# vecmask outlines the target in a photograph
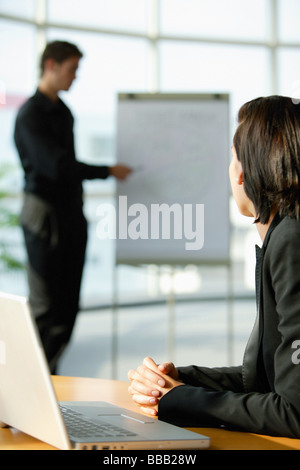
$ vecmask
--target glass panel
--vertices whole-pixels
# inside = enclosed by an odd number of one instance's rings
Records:
[[[161,91],[169,92],[222,93],[229,92],[231,96],[231,117],[230,122],[232,136],[236,127],[236,119],[238,110],[243,103],[251,99],[270,93],[269,77],[270,63],[270,57],[268,49],[263,47],[224,46],[190,43],[163,41],[160,46]],[[232,254],[234,261],[238,261],[244,268],[244,279],[241,275],[241,281],[248,282],[249,275],[253,281],[253,267],[250,261],[252,254],[250,237],[257,239],[255,228],[247,218],[241,216],[234,201],[230,203],[230,216],[233,227],[238,228],[237,232],[232,231],[232,236],[237,237],[234,241]]]
[[[283,95],[289,96],[300,99],[300,70],[299,49],[289,48],[281,48],[278,52],[278,71],[279,93]]]
[[[6,44],[6,47],[0,47],[0,63],[4,65],[0,70],[0,124],[1,132],[0,147],[1,163],[5,162],[11,165],[19,166],[19,162],[12,138],[15,118],[17,110],[22,103],[32,92],[35,88],[36,84],[35,65],[36,64],[35,29],[33,26],[0,20],[0,44]],[[9,185],[15,191],[21,188],[20,184],[12,184],[11,178],[13,174],[10,174]],[[4,181],[0,182],[3,186]]]
[[[35,46],[35,27],[29,25],[17,23],[0,19],[0,43],[2,47],[0,47],[0,61],[1,65],[0,74],[0,80],[5,83],[7,93],[18,93],[18,95],[26,96],[31,91],[35,81],[34,71],[36,47]]]
[[[27,19],[33,19],[35,14],[35,8],[36,0],[0,0],[0,13],[10,15],[14,15],[26,18]]]
[[[269,0],[236,0],[164,0],[160,2],[161,28],[161,34],[170,34],[191,37],[223,38],[224,39],[263,40],[269,37],[268,17],[269,13]]]
[[[17,110],[22,103],[32,92],[36,86],[35,77],[35,28],[29,25],[0,20],[0,44],[6,47],[0,47],[0,62],[2,66],[0,70],[0,126],[1,130],[0,149],[1,160],[0,167],[0,253],[0,290],[22,294],[27,294],[27,283],[24,270],[12,269],[17,263],[24,261],[25,257],[22,234],[19,228],[17,220],[13,222],[13,218],[4,218],[4,210],[13,215],[19,215],[21,203],[20,199],[15,197],[22,190],[23,184],[23,174],[13,140],[13,132]]]
[[[300,42],[300,30],[299,26],[300,10],[300,4],[299,0],[279,0],[279,9],[278,13],[279,23],[279,37],[280,41],[289,42]]]
[[[148,10],[151,0],[60,0],[48,0],[48,18],[50,22],[55,22],[59,24],[70,24],[89,27],[93,28],[98,27],[130,31],[143,32],[147,31],[148,14]]]
[[[231,93],[233,117],[234,121],[239,107],[247,100],[269,93],[269,73],[270,59],[268,49],[263,47],[224,46],[163,41],[160,46],[160,63],[161,71],[160,82],[162,91],[191,91],[199,93],[206,92],[227,92]]]

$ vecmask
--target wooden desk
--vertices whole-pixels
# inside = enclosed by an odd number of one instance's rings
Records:
[[[128,382],[124,382],[109,380],[86,378],[81,378],[54,376],[53,381],[58,400],[65,401],[89,401],[106,401],[136,411],[138,411],[127,392]],[[210,428],[192,428],[193,431],[210,436],[211,440],[211,444],[210,449],[215,450],[300,450],[300,439],[278,438],[247,433],[236,432]],[[9,428],[0,429],[0,450],[49,450],[54,448],[29,436],[17,430]]]

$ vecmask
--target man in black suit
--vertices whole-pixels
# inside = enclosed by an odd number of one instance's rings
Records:
[[[54,41],[47,45],[41,59],[41,77],[35,94],[27,100],[19,110],[16,120],[14,138],[25,174],[24,199],[21,218],[28,258],[29,300],[39,331],[52,374],[56,373],[58,361],[70,339],[78,309],[80,290],[87,240],[87,224],[83,213],[82,188],[82,181],[86,179],[104,179],[111,175],[119,179],[125,179],[131,170],[124,165],[106,166],[97,166],[85,164],[76,160],[74,147],[73,128],[74,119],[69,109],[58,95],[61,90],[67,91],[74,80],[82,54],[76,45],[63,41]]]
[[[175,368],[174,364],[167,362],[158,366],[149,356],[138,369],[129,371],[130,386],[129,391],[134,401],[144,411],[166,421],[182,426],[202,426],[219,427],[272,435],[300,438],[300,194],[299,189],[300,167],[300,105],[285,97],[273,96],[266,98],[259,98],[243,105],[239,113],[239,125],[234,136],[233,155],[229,173],[234,198],[241,213],[254,219],[262,241],[262,248],[256,247],[256,282],[257,318],[246,348],[243,363],[240,367],[208,368],[193,366]]]

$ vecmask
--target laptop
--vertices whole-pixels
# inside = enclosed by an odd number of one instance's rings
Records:
[[[34,320],[31,315],[28,300],[24,297],[0,293],[0,426],[10,426],[62,450],[74,449],[83,450],[124,450],[203,449],[209,447],[211,441],[208,437],[116,406],[106,402],[58,402],[56,397],[44,352]]]

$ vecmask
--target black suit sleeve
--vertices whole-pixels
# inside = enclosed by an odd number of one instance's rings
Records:
[[[76,161],[76,169],[80,180],[102,179],[106,179],[110,174],[110,170],[108,166],[100,166],[85,164],[86,163]]]
[[[179,426],[192,427],[222,427],[249,432],[273,435],[291,437],[300,437],[298,415],[290,404],[274,393],[260,393],[256,392],[246,393],[238,393],[226,390],[220,391],[215,391],[201,387],[182,385],[173,389],[161,399],[159,406],[159,419]]]
[[[185,369],[179,368],[180,376],[186,385],[178,386],[166,394],[159,402],[159,419],[181,426],[223,426],[249,432],[300,438],[300,364],[293,360],[295,341],[300,340],[300,233],[293,231],[291,226],[287,230],[274,234],[267,248],[263,269],[263,285],[262,289],[265,326],[262,344],[263,351],[260,357],[264,357],[269,350],[269,357],[265,357],[264,364],[268,366],[268,381],[272,375],[274,379],[267,390],[251,390],[247,392],[230,386],[228,379],[232,383],[232,375],[226,370],[219,370],[219,377],[214,370],[204,372],[207,377],[203,383],[203,369],[192,367]],[[266,383],[266,377],[261,381]]]

